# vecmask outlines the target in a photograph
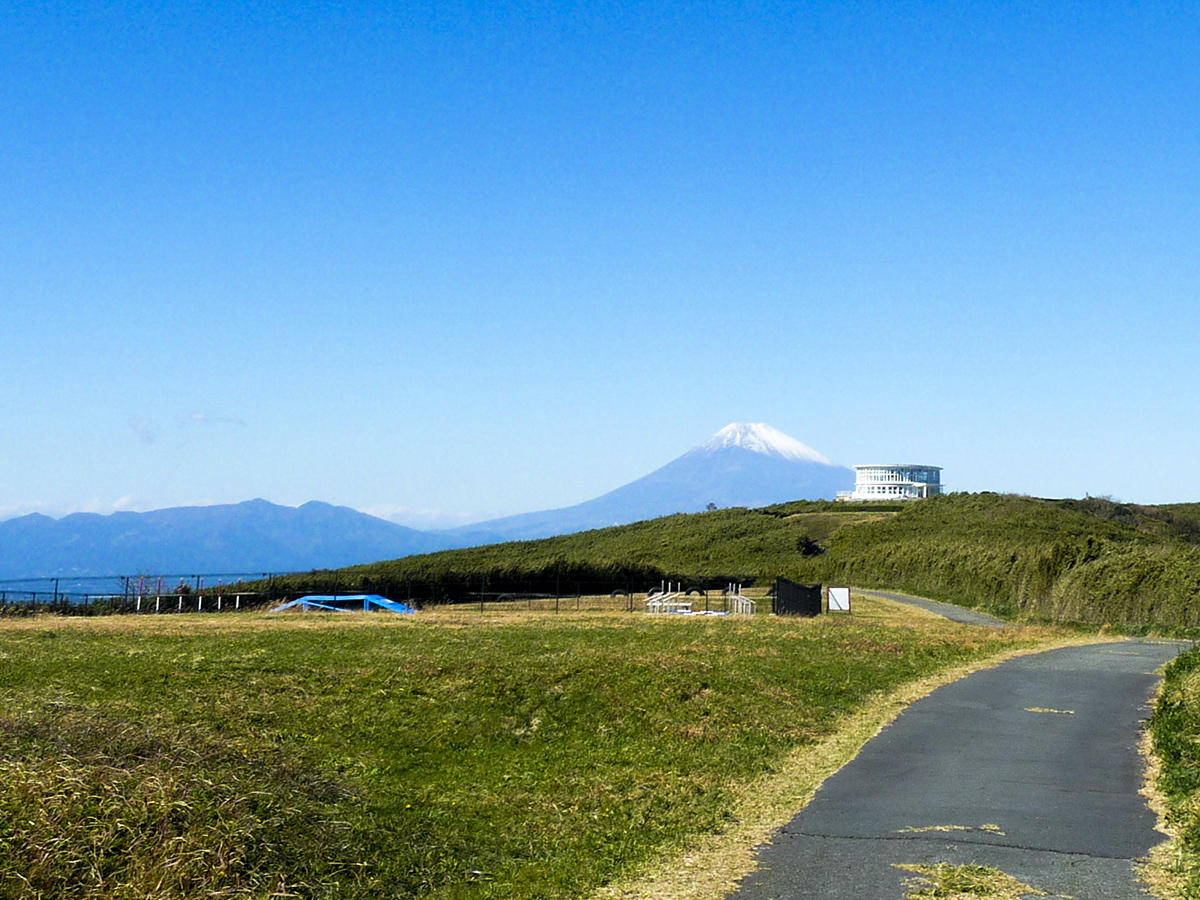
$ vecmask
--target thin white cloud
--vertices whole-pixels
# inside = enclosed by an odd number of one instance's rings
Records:
[[[190,424],[216,426],[223,426],[246,427],[246,421],[239,417],[229,414],[217,414],[201,411],[196,411],[180,417],[183,424]]]
[[[22,503],[0,505],[0,521],[35,513],[41,513],[47,515],[52,515],[52,506],[44,501],[31,501]]]
[[[125,495],[114,500],[105,500],[98,498],[92,498],[81,505],[78,511],[106,515],[116,512],[125,511],[136,511],[139,507],[132,495]]]
[[[4,505],[0,505],[0,521],[35,513],[39,513],[56,519],[77,512],[95,513],[105,515],[122,511],[142,511],[146,508],[137,502],[133,495],[125,495],[108,501],[97,497],[90,498],[78,505],[68,506],[60,504],[52,504],[42,501],[31,501]]]
[[[138,417],[130,417],[127,421],[127,423],[137,436],[139,441],[145,444],[152,444],[156,442],[158,438],[158,424],[153,420],[148,418]]]
[[[475,513],[438,509],[418,508],[396,505],[377,505],[359,509],[364,513],[415,529],[446,529],[499,517],[500,514]]]
[[[175,432],[176,446],[184,446],[187,440],[186,435],[193,428],[245,428],[247,423],[240,417],[230,414],[213,413],[204,411],[196,411],[177,416],[177,427],[168,430]],[[130,416],[127,420],[127,424],[142,444],[155,445],[162,435],[162,430],[158,421],[151,418],[139,416]]]

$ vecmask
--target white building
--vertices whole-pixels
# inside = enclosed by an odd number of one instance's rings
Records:
[[[887,465],[871,464],[867,465],[855,465],[855,487],[853,491],[839,493],[837,499],[844,501],[920,500],[943,492],[940,477],[941,467],[909,464],[899,464]]]

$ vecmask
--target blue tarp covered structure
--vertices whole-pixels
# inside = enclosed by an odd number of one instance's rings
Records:
[[[380,595],[372,594],[338,595],[315,595],[306,595],[278,606],[268,611],[273,613],[289,609],[299,608],[304,611],[311,609],[345,612],[357,611],[361,603],[361,611],[369,611],[373,608],[386,610],[399,614],[408,614],[416,612],[415,608],[403,603],[391,600]]]

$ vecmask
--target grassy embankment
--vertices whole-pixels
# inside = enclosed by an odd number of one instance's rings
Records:
[[[399,620],[364,616],[37,618],[0,622],[0,896],[154,897],[247,896],[579,897],[711,836],[743,827],[750,810],[803,781],[796,771],[820,770],[808,756],[857,713],[916,680],[1046,639],[1043,633],[969,629],[930,619],[918,626],[886,620],[886,603],[861,602],[855,616],[824,620],[688,619],[611,614],[489,617],[460,610]],[[778,797],[785,821],[796,800]],[[820,765],[838,763],[822,748]]]
[[[381,585],[411,579],[490,578],[493,584],[527,582],[553,588],[556,572],[570,577],[620,580],[624,572],[645,582],[694,576],[737,580],[768,579],[781,575],[800,580],[896,589],[988,610],[1011,617],[1136,628],[1200,628],[1200,504],[1153,507],[1123,505],[1097,498],[1058,501],[992,494],[955,494],[897,507],[847,507],[825,503],[792,503],[758,510],[730,509],[692,515],[678,515],[631,525],[554,538],[425,555],[341,570],[338,575],[341,584]]]
[[[1170,844],[1154,853],[1150,869],[1158,896],[1175,900],[1195,900],[1200,897],[1200,650],[1193,649],[1176,658],[1167,668],[1149,728],[1157,770],[1154,774],[1155,786],[1163,807],[1160,811],[1171,837]]]

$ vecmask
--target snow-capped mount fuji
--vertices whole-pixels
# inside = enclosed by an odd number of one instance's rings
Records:
[[[825,465],[834,465],[829,459],[812,448],[766,424],[760,423],[739,424],[733,423],[720,430],[711,438],[694,450],[710,453],[717,453],[728,448],[740,448],[769,456],[777,456],[800,462],[813,462]]]
[[[833,463],[813,448],[763,423],[733,424],[723,428],[705,442],[652,473],[594,499],[571,507],[511,516],[453,530],[450,534],[476,544],[543,537],[633,522],[679,512],[697,512],[709,505],[754,507],[801,499],[832,499],[839,491],[852,489],[854,482],[853,470]]]

